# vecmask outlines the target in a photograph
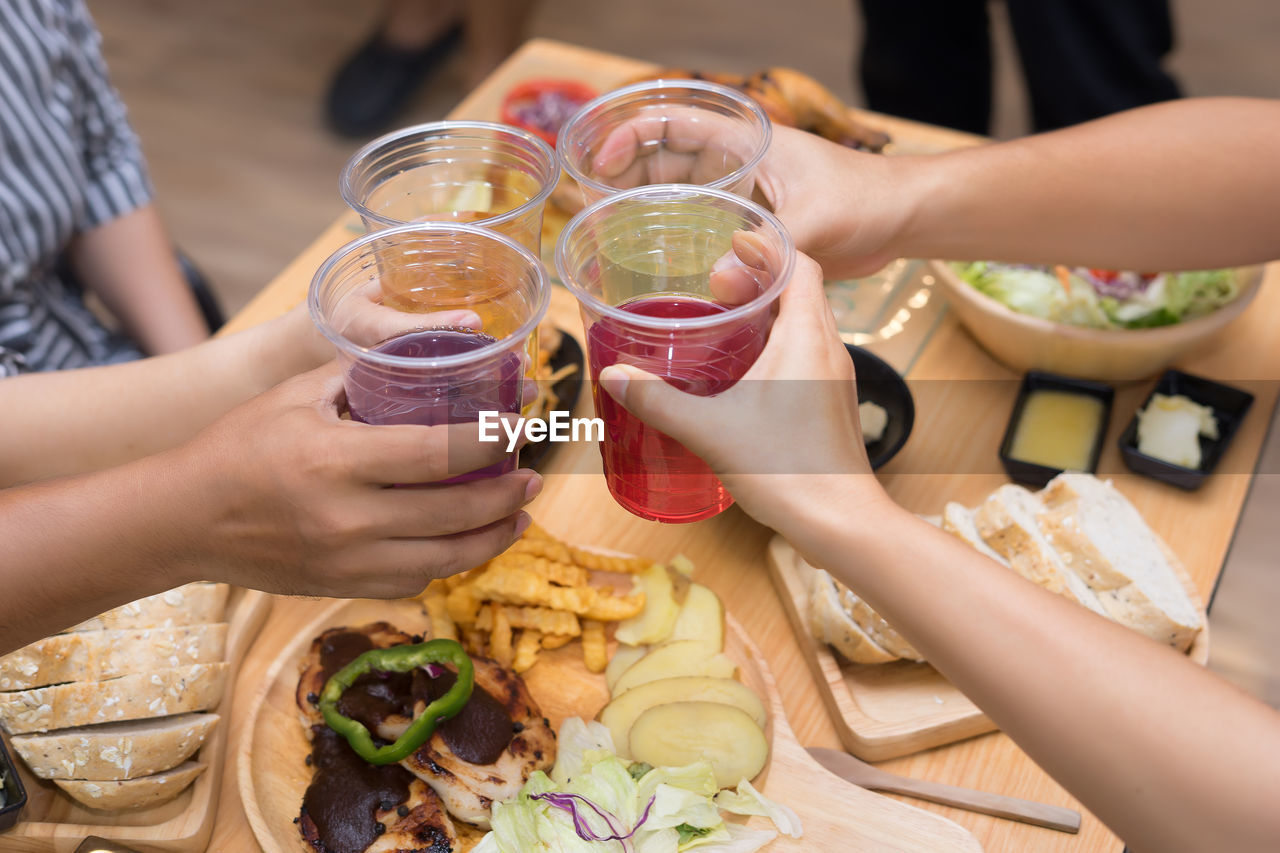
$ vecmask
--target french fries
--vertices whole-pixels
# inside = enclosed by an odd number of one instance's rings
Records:
[[[522,673],[531,668],[536,662],[539,652],[542,647],[542,636],[540,632],[530,629],[522,631],[516,645],[512,667],[515,672]]]
[[[591,672],[603,672],[608,662],[607,623],[633,618],[645,608],[645,592],[638,587],[621,593],[599,582],[595,573],[638,574],[654,564],[646,558],[605,555],[564,543],[535,523],[506,552],[467,572],[431,583],[419,598],[431,622],[434,636],[460,639],[471,653],[483,654],[521,673],[536,665],[542,651],[554,651],[581,637],[584,667]]]
[[[505,614],[504,609],[498,603],[490,603],[491,623],[489,649],[489,656],[504,666],[512,666],[514,655],[512,643],[512,627]]]
[[[592,620],[585,620],[583,624],[582,642],[584,663],[589,672],[602,673],[606,668],[608,661],[606,636],[603,622]]]

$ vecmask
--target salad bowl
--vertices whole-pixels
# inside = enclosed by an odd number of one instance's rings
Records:
[[[1041,370],[1088,379],[1118,381],[1142,380],[1159,372],[1183,356],[1207,344],[1246,309],[1255,296],[1263,278],[1263,266],[1242,267],[1227,272],[1234,277],[1235,296],[1207,313],[1172,323],[1165,317],[1161,318],[1168,324],[1145,327],[1126,327],[1112,323],[1109,328],[1073,324],[1092,321],[1092,316],[1076,310],[1071,323],[1056,321],[1015,310],[966,281],[951,263],[931,260],[930,265],[952,309],[976,341],[996,359],[1014,371]]]

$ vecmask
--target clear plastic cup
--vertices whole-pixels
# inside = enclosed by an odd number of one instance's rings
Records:
[[[543,264],[526,248],[510,238],[477,226],[448,223],[420,223],[374,232],[349,243],[327,259],[314,276],[308,296],[310,314],[317,327],[337,348],[352,419],[368,423],[436,425],[479,421],[482,412],[512,413],[521,411],[526,363],[534,357],[533,334],[549,305],[549,283]],[[381,297],[388,277],[414,281],[416,300],[409,310]],[[516,468],[516,453],[503,462],[457,479],[493,476]],[[478,329],[459,325],[458,311],[471,311],[482,320]]]
[[[610,195],[575,216],[562,232],[555,255],[559,276],[579,301],[586,332],[586,349],[597,415],[606,423],[601,449],[609,489],[621,506],[643,518],[668,522],[691,522],[717,515],[734,501],[707,465],[681,444],[631,415],[598,386],[600,370],[620,362],[640,367],[688,393],[709,397],[727,390],[750,368],[764,347],[776,313],[776,303],[794,268],[796,250],[782,223],[758,205],[725,191],[682,185],[656,185]],[[733,247],[748,238],[764,262],[747,268]],[[741,274],[732,304],[725,301],[725,270]],[[720,276],[713,291],[712,269]]]
[[[345,202],[360,215],[369,231],[419,221],[451,221],[476,224],[508,235],[540,257],[543,210],[561,172],[551,148],[532,133],[499,123],[450,121],[423,124],[396,131],[371,141],[352,156],[340,175],[340,191]]]
[[[585,105],[561,127],[556,148],[562,168],[579,183],[585,204],[591,204],[612,193],[645,185],[668,183],[697,184],[749,197],[754,187],[754,170],[770,145],[771,125],[762,108],[751,98],[731,88],[702,80],[655,80],[635,84],[607,93]]]

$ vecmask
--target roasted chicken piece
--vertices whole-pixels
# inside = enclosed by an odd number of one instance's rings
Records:
[[[388,809],[377,808],[375,814],[374,841],[363,848],[363,853],[457,853],[462,847],[455,827],[440,799],[428,785],[416,779],[409,784],[407,801]],[[343,853],[332,849],[322,841],[316,822],[304,807],[298,822],[302,837],[319,853]],[[330,842],[338,845],[353,841],[352,837],[343,837]],[[366,840],[355,835],[353,844],[360,845]],[[376,828],[377,824],[385,828],[380,833]]]
[[[522,679],[513,672],[488,659],[474,657],[475,671],[475,695],[482,690],[500,708],[491,708],[487,715],[494,725],[505,721],[513,735],[496,760],[482,764],[467,759],[476,758],[467,742],[451,736],[451,729],[467,712],[441,726],[431,739],[400,764],[431,786],[442,798],[448,811],[458,819],[487,828],[492,802],[513,798],[535,770],[549,771],[554,764],[556,753],[555,733],[536,705]]]
[[[773,122],[811,132],[847,147],[878,153],[891,141],[887,133],[865,125],[855,118],[844,103],[818,81],[794,69],[775,67],[750,75],[707,73],[692,70],[667,68],[638,77],[628,82],[656,79],[690,79],[705,80],[738,89],[758,102]]]
[[[490,659],[473,657],[475,674],[472,696],[461,714],[441,724],[429,740],[399,765],[432,787],[452,817],[488,829],[491,803],[513,797],[535,770],[550,770],[555,761],[555,735],[519,676]],[[389,741],[398,738],[427,702],[450,689],[455,675],[448,671],[432,679],[424,673],[362,676],[344,696],[338,710],[365,723],[376,737]],[[315,639],[303,664],[296,697],[306,731],[312,736],[319,729],[327,732],[316,703],[328,677],[364,650],[410,643],[415,639],[382,622],[361,627],[330,629]]]

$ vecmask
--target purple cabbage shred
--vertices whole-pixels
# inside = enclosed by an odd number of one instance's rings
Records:
[[[608,811],[600,807],[584,796],[566,792],[548,792],[530,795],[531,799],[543,801],[568,813],[573,819],[576,833],[582,840],[600,842],[617,841],[621,842],[624,850],[631,850],[629,841],[639,829],[648,819],[656,798],[651,796],[640,819],[630,831],[623,833],[623,828],[618,818]],[[603,836],[594,830],[579,809],[580,805],[589,809],[605,822],[611,834]]]

